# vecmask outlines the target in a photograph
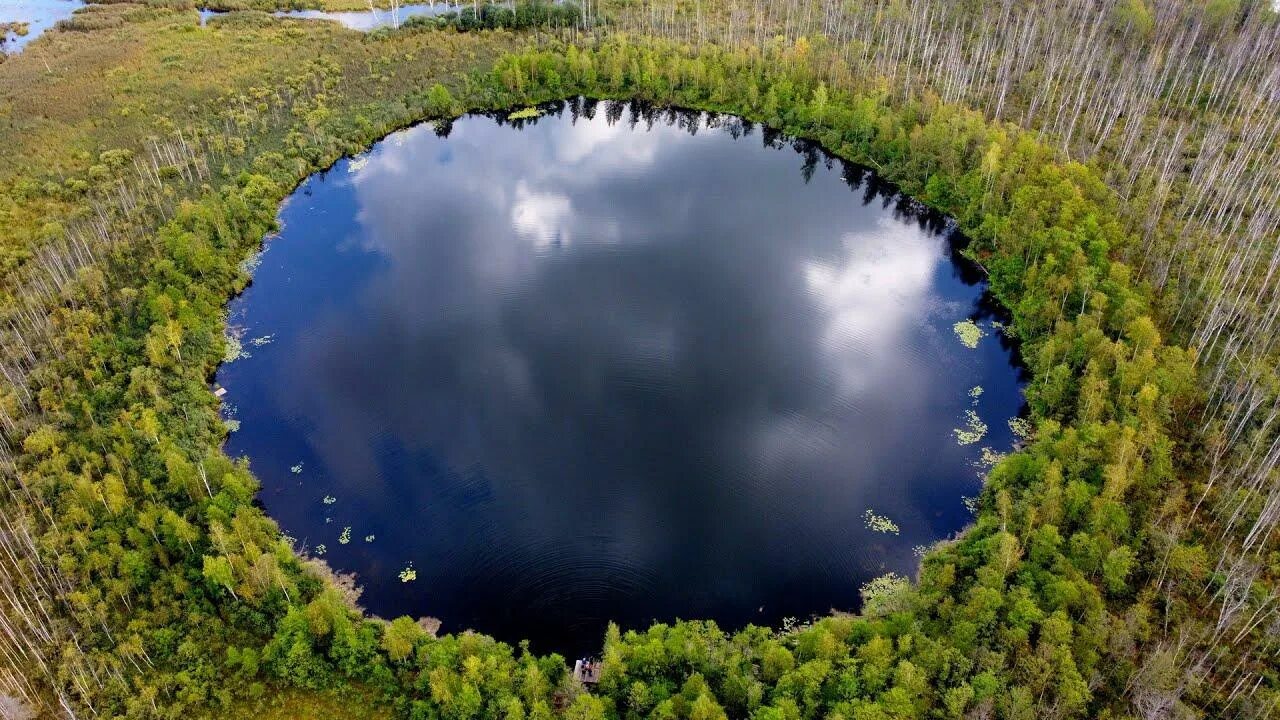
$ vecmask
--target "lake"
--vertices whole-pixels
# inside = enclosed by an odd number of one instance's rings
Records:
[[[980,493],[983,458],[1011,449],[1024,378],[977,267],[962,258],[952,226],[864,170],[738,118],[581,100],[549,107],[535,122],[472,114],[440,127],[424,124],[392,134],[367,152],[306,180],[280,210],[281,233],[268,239],[249,288],[230,304],[230,321],[243,352],[217,372],[232,432],[226,452],[247,458],[263,484],[260,501],[301,548],[358,577],[371,614],[439,617],[448,632],[472,628],[512,642],[528,637],[537,651],[589,652],[598,648],[607,619],[635,629],[657,620],[712,618],[728,629],[857,607],[861,585],[886,572],[913,574],[921,548],[958,532],[972,519],[965,500]]]

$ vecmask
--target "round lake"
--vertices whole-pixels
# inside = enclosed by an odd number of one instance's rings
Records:
[[[233,428],[226,451],[247,458],[263,485],[261,502],[299,546],[358,578],[364,607],[378,616],[436,616],[448,632],[472,628],[511,642],[528,637],[536,650],[575,654],[597,649],[607,620],[635,629],[657,620],[712,618],[728,629],[857,607],[859,586],[884,572],[914,573],[920,547],[956,533],[971,519],[964,500],[980,491],[983,458],[1011,448],[1023,381],[976,267],[959,257],[949,225],[858,169],[741,119],[580,100],[553,107],[534,122],[470,115],[440,129],[425,124],[390,135],[365,154],[308,179],[281,210],[282,233],[268,240],[249,289],[231,304],[231,320],[244,352],[217,373]]]

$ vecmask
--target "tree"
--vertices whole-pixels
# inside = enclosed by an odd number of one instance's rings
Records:
[[[224,556],[211,556],[205,555],[203,559],[203,575],[209,581],[224,587],[232,594],[233,598],[239,599],[235,592],[233,585],[234,580],[231,562]]]
[[[437,82],[428,90],[425,109],[429,116],[446,118],[457,114],[457,102],[447,88]]]
[[[385,625],[382,640],[382,647],[393,661],[401,661],[409,657],[412,653],[416,644],[425,638],[425,634],[419,625],[408,617],[402,616]]]

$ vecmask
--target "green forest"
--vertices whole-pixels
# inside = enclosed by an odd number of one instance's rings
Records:
[[[0,64],[0,475],[0,714],[17,718],[714,718],[888,720],[936,718],[1268,718],[1280,716],[1280,114],[1280,16],[1263,0],[867,0],[594,0],[580,4],[476,3],[451,14],[363,33],[332,23],[275,17],[268,11],[295,7],[368,8],[348,1],[94,0]],[[250,282],[247,262],[275,228],[278,205],[305,178],[402,127],[476,111],[518,109],[585,96],[736,115],[818,143],[956,220],[1011,320],[1030,374],[1027,440],[988,472],[973,526],[923,556],[915,580],[891,578],[865,586],[861,611],[783,627],[724,628],[699,620],[609,630],[600,640],[601,682],[588,689],[572,678],[567,660],[469,632],[441,636],[418,618],[375,619],[359,610],[349,581],[296,550],[254,500],[259,485],[245,462],[222,452],[226,430],[209,383],[225,353],[226,301]],[[196,6],[222,10],[202,24]]]

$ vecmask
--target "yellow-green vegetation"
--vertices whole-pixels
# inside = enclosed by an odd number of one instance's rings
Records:
[[[293,688],[264,685],[252,692],[258,697],[238,701],[222,712],[209,716],[210,720],[301,720],[391,720],[396,717],[393,708],[383,702],[376,693],[370,692],[367,688],[343,686],[321,691],[306,691]]]
[[[73,707],[77,717],[259,716],[277,712],[361,714],[413,718],[542,717],[969,718],[1271,717],[1278,703],[1273,453],[1275,378],[1269,315],[1240,309],[1273,306],[1268,255],[1234,239],[1273,228],[1265,149],[1274,141],[1275,22],[1260,3],[1026,3],[706,3],[615,3],[609,34],[544,25],[519,33],[419,26],[365,36],[333,25],[234,12],[201,27],[185,2],[96,5],[0,67],[0,271],[4,271],[0,465],[7,487],[0,524],[4,662],[0,689],[50,713]],[[223,425],[207,380],[227,352],[223,302],[247,282],[247,261],[273,226],[276,206],[302,178],[404,124],[473,109],[509,110],[582,94],[730,112],[815,140],[955,218],[1005,308],[1030,370],[1029,419],[1010,423],[1025,445],[990,468],[972,529],[924,555],[916,584],[894,576],[864,587],[864,615],[837,615],[783,630],[749,627],[730,633],[696,620],[605,634],[600,685],[587,694],[569,680],[563,661],[468,633],[439,637],[423,622],[363,618],[347,583],[303,559],[252,502],[257,485],[246,467],[222,455]],[[1190,338],[1212,360],[1199,375],[1195,353],[1164,340]],[[1144,68],[1111,85],[1093,85],[1111,67]],[[1226,199],[1201,193],[1194,183],[1219,184]],[[1184,301],[1197,326],[1179,325]]]
[[[248,166],[260,149],[296,145],[316,137],[283,137],[290,123],[300,119],[304,136],[335,112],[329,105],[335,80],[350,78],[353,84],[342,89],[340,102],[351,111],[345,121],[372,135],[375,122],[388,129],[413,119],[402,98],[411,91],[427,92],[438,80],[448,87],[512,46],[513,37],[496,34],[409,35],[397,39],[395,51],[334,23],[277,19],[247,12],[218,17],[200,29],[195,12],[155,10],[127,4],[100,6],[132,22],[92,33],[50,32],[7,61],[0,82],[0,127],[7,150],[0,157],[0,210],[7,230],[0,238],[0,269],[9,272],[99,206],[117,201],[112,192],[135,179],[139,164],[150,164],[155,152],[162,167],[175,167],[166,155],[174,141],[213,160],[207,172],[220,174]],[[157,193],[198,192],[213,176],[191,183],[169,183]],[[383,95],[402,99],[389,107],[370,105]]]
[[[1024,440],[1030,439],[1033,433],[1033,428],[1030,422],[1024,418],[1010,418],[1007,423],[1017,439]]]
[[[953,326],[953,331],[964,346],[970,349],[975,349],[981,339],[985,334],[983,330],[972,320],[967,319],[962,321],[956,322]]]
[[[508,113],[507,120],[522,120],[536,118],[540,116],[541,112],[537,107],[528,107]]]
[[[960,445],[970,445],[981,441],[985,436],[988,430],[988,426],[981,419],[976,412],[968,408],[965,412],[965,427],[954,429],[953,432],[957,440]]]
[[[864,513],[863,517],[865,525],[868,529],[878,532],[896,535],[900,533],[900,529],[898,525],[886,516],[878,514],[872,509],[868,508]]]
[[[2,47],[3,36],[11,33],[16,36],[26,36],[29,32],[30,27],[28,22],[0,22],[0,47]]]
[[[872,617],[881,617],[909,610],[912,599],[911,580],[895,573],[888,573],[872,580],[862,586],[860,590],[863,601],[863,614]]]

